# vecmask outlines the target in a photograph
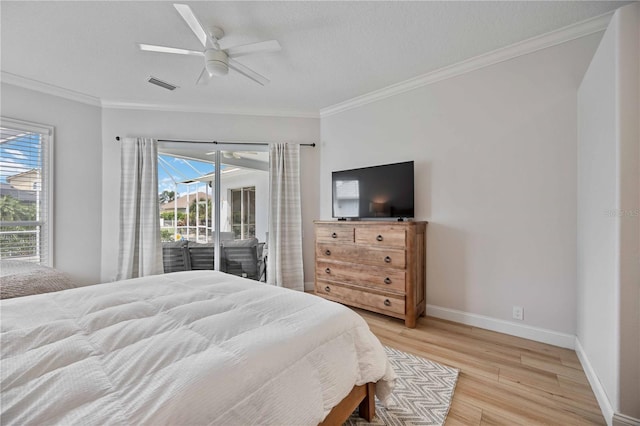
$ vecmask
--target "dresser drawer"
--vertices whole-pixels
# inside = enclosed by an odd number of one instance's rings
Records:
[[[405,312],[405,301],[403,296],[397,296],[376,294],[351,288],[333,284],[328,282],[316,281],[316,294],[338,301],[343,301],[347,304],[353,304],[366,306],[374,308],[378,311],[383,311],[403,315]]]
[[[399,222],[394,220],[376,221],[326,221],[315,221],[315,287],[317,295],[343,304],[375,312],[404,320],[406,327],[415,328],[417,319],[426,311],[426,221]]]
[[[379,288],[382,290],[388,290],[405,293],[405,271],[391,268],[385,268],[354,264],[344,264],[322,261],[318,261],[316,265],[316,276],[318,280],[324,280],[335,281],[355,285],[364,285]]]
[[[316,258],[319,260],[331,260],[351,262],[361,264],[387,267],[404,269],[406,265],[406,254],[404,250],[396,249],[378,249],[361,246],[342,244],[316,243]]]
[[[321,242],[329,242],[350,243],[354,242],[354,226],[323,224],[316,226],[315,231],[316,241]]]
[[[373,247],[395,247],[404,248],[406,244],[406,231],[405,227],[401,227],[390,225],[386,226],[366,227],[360,227],[355,229],[355,240],[356,244],[364,244]]]

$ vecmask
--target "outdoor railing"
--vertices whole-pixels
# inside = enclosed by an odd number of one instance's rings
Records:
[[[188,226],[167,226],[167,221],[164,222],[165,226],[161,228],[161,238],[162,242],[167,242],[174,241],[177,239],[187,239],[196,242],[205,243],[205,242],[209,243],[213,242],[214,230],[210,227],[206,227],[202,225],[197,227],[192,225]]]
[[[32,257],[39,257],[39,229],[8,229],[9,227],[0,227],[0,258],[4,259]]]

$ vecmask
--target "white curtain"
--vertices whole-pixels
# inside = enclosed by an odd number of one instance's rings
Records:
[[[275,143],[270,145],[270,202],[268,254],[267,263],[267,283],[274,285],[304,291],[303,261],[302,250],[302,229],[300,187],[300,144]]]
[[[120,222],[118,268],[117,280],[121,280],[163,273],[162,252],[159,218],[157,162],[157,144],[155,140],[147,138],[125,138],[121,143],[121,178],[120,201]]]

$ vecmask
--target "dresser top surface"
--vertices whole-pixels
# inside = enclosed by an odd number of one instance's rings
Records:
[[[330,225],[371,226],[387,226],[391,225],[402,226],[414,226],[420,224],[427,224],[427,221],[412,221],[382,220],[348,220],[344,221],[334,220],[315,220],[314,224]]]

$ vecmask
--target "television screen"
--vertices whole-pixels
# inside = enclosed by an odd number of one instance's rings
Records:
[[[332,217],[337,218],[414,218],[414,161],[405,162],[341,171],[332,172]]]

